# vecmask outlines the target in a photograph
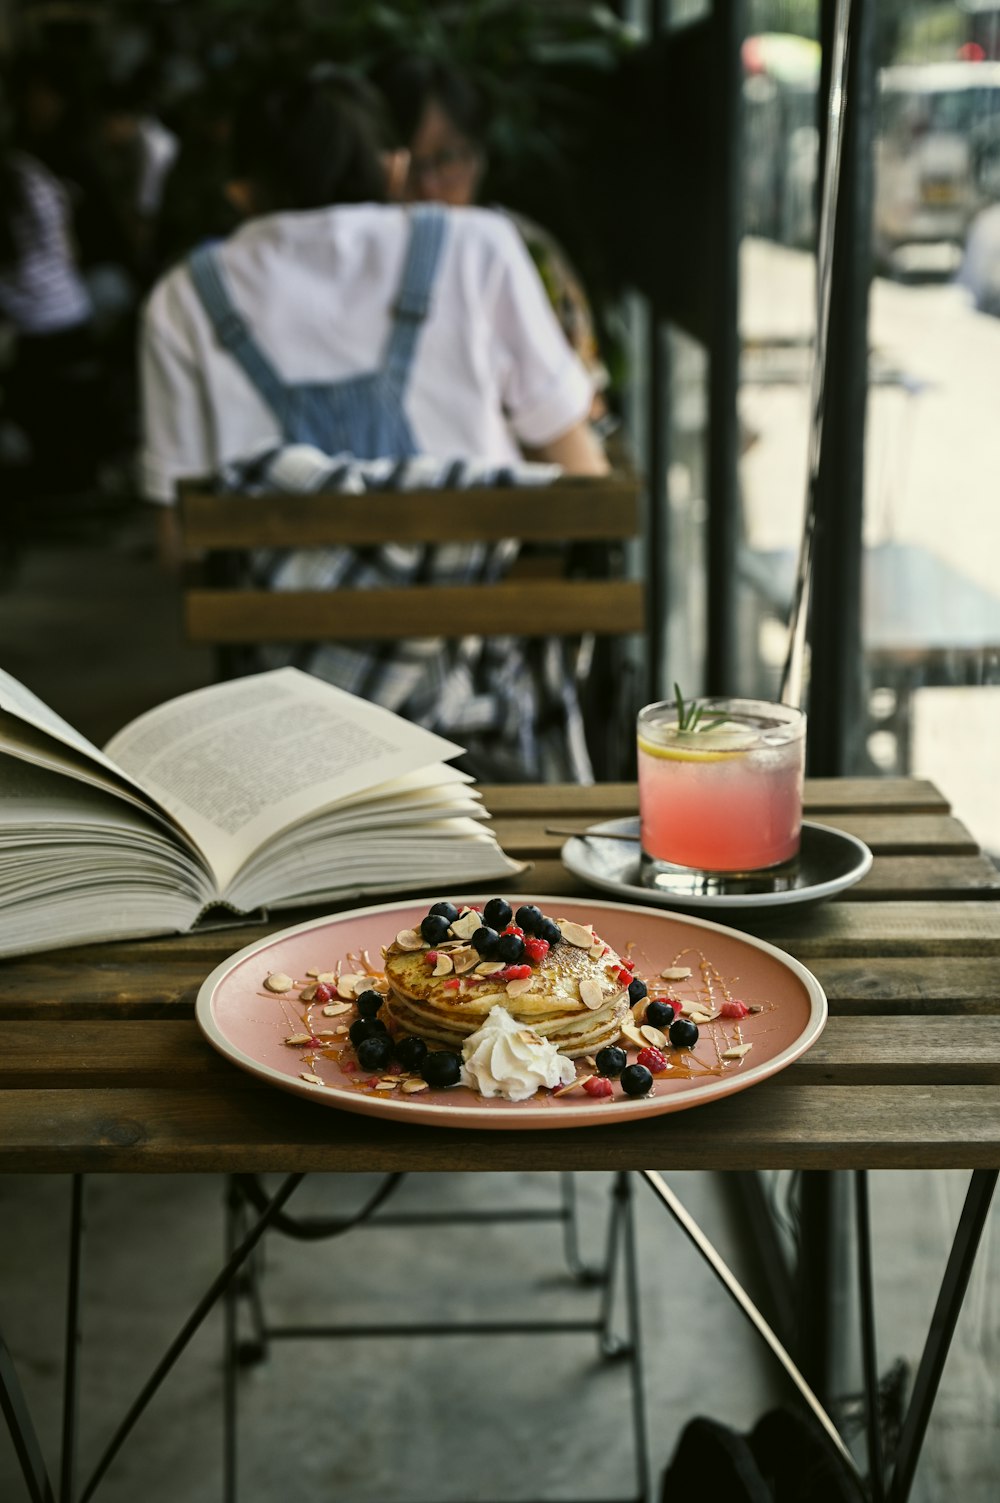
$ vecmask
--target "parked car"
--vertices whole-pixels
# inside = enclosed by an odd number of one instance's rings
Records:
[[[888,263],[900,247],[918,244],[939,243],[961,247],[972,218],[982,205],[981,171],[976,154],[974,133],[1000,109],[1000,63],[961,62],[886,67],[880,74],[880,124],[875,153],[875,246],[879,259]]]

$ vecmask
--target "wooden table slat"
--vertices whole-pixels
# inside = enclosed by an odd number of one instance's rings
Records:
[[[709,1106],[630,1123],[567,1131],[450,1131],[368,1118],[322,1108],[266,1088],[226,1092],[142,1089],[7,1092],[0,1097],[0,1134],[4,1169],[28,1172],[258,1172],[517,1171],[529,1163],[533,1169],[613,1170],[622,1168],[731,1169],[863,1167],[975,1168],[1000,1166],[1000,1094],[994,1086],[827,1086],[796,1080],[794,1070],[783,1076]]]
[[[148,1086],[171,1090],[182,1077],[193,1086],[204,1084],[226,1092],[255,1086],[251,1077],[241,1074],[205,1041],[193,1022],[147,1021],[125,1022],[36,1022],[10,1023],[4,1029],[4,1050],[0,1062],[0,1089],[62,1089],[85,1082],[94,1087]],[[916,1084],[945,1080],[968,1085],[1000,1083],[1000,1017],[938,1016],[896,1018],[889,1028],[881,1017],[832,1016],[817,1044],[792,1067],[797,1076],[835,1084]]]

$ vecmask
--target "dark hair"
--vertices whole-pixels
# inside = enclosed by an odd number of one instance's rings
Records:
[[[488,128],[488,112],[481,92],[467,75],[445,63],[430,58],[410,55],[398,55],[378,65],[372,71],[372,78],[384,98],[402,141],[408,144],[412,141],[428,104],[435,102],[456,129],[477,147],[485,147]]]
[[[237,176],[250,179],[262,192],[268,211],[305,210],[343,204],[384,200],[386,189],[380,153],[394,143],[378,94],[365,81],[331,66],[324,66],[274,88],[249,94],[235,112],[232,142],[232,165]]]

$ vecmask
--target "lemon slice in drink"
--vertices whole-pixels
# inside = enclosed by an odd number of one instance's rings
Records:
[[[671,738],[669,742],[652,741],[640,735],[637,744],[642,752],[659,759],[701,762],[720,761],[740,756],[760,743],[760,733],[757,729],[729,721],[722,721],[696,731],[680,732],[671,727],[666,729]]]

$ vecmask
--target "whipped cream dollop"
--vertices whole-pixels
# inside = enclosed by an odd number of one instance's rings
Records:
[[[522,1023],[516,1020],[500,1005],[492,1008],[481,1028],[465,1040],[463,1047],[463,1082],[486,1097],[501,1096],[513,1102],[526,1100],[542,1087],[551,1088],[568,1084],[575,1078],[575,1066],[571,1060],[559,1054],[555,1045],[536,1035]]]

